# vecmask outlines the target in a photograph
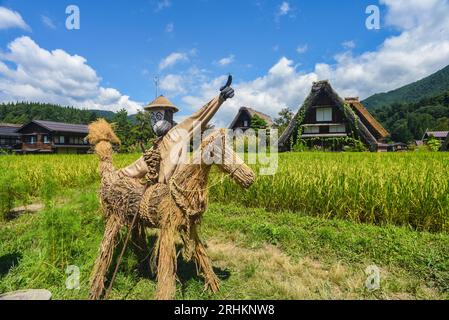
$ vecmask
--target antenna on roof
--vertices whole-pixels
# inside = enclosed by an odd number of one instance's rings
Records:
[[[153,80],[154,80],[155,87],[155,91],[156,95],[155,98],[159,97],[158,96],[159,82],[159,77],[160,76],[156,75]]]

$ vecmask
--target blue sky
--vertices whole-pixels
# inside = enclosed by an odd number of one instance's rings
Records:
[[[369,0],[265,1],[261,0],[233,1],[198,0],[194,1],[169,0],[97,1],[8,0],[0,2],[0,7],[19,16],[22,21],[3,26],[0,19],[0,64],[0,97],[1,101],[22,100],[36,100],[75,105],[79,107],[109,109],[127,108],[131,114],[141,105],[152,100],[155,94],[153,78],[156,74],[161,78],[160,91],[181,107],[180,117],[185,116],[214,96],[227,73],[235,75],[236,97],[216,122],[225,125],[241,105],[252,106],[274,116],[283,107],[298,108],[314,80],[329,78],[340,93],[365,97],[373,93],[388,90],[421,78],[449,64],[447,49],[441,41],[447,34],[447,23],[443,21],[437,26],[429,24],[428,17],[434,18],[447,12],[448,4],[446,0]],[[368,30],[365,26],[366,14],[364,9],[373,4],[381,9],[381,30]],[[80,30],[66,30],[66,7],[71,4],[79,6],[81,26]],[[427,45],[442,52],[432,52],[424,57],[421,51]],[[436,27],[443,31],[438,34],[433,33]]]

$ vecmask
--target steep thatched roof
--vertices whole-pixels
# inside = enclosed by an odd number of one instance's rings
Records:
[[[299,115],[301,110],[307,110],[314,105],[313,104],[320,94],[325,93],[341,111],[347,114],[348,121],[357,129],[359,135],[370,147],[374,151],[379,143],[375,136],[376,133],[369,130],[363,122],[361,118],[369,112],[366,110],[360,115],[357,114],[353,108],[354,113],[350,112],[350,113],[345,112],[345,106],[346,102],[335,92],[328,81],[320,81],[315,83],[314,81],[311,92],[304,102],[297,115],[293,119],[278,141],[280,150],[284,150],[289,147],[290,139],[294,133],[296,127],[298,127]]]
[[[241,107],[239,110],[239,111],[229,127],[229,128],[233,128],[238,120],[241,114],[241,113],[245,112],[249,114],[251,118],[255,116],[257,116],[264,120],[267,124],[268,127],[272,127],[273,125],[273,121],[270,116],[267,115],[252,108],[246,107]]]
[[[378,139],[385,139],[390,135],[388,131],[374,118],[360,101],[358,97],[353,97],[349,98],[345,98],[345,100],[363,121],[364,119],[366,125],[367,123],[371,130],[375,134]]]

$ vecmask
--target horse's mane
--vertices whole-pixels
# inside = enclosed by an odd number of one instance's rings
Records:
[[[211,166],[194,159],[193,162],[191,161],[178,167],[170,181],[170,186],[171,192],[178,206],[189,216],[197,216],[204,212],[207,206],[208,192],[208,178]],[[224,130],[220,129],[213,132],[204,139],[196,153],[197,156],[201,157],[205,148],[216,140],[219,135],[225,137]]]

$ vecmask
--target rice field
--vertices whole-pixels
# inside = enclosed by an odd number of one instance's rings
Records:
[[[222,285],[221,291],[215,295],[203,290],[203,279],[197,276],[195,263],[178,260],[179,281],[176,295],[178,299],[449,299],[449,251],[448,160],[446,154],[434,153],[382,154],[359,153],[293,153],[280,155],[279,168],[275,176],[260,176],[249,190],[243,190],[227,178],[221,183],[222,174],[215,171],[211,177],[210,206],[204,217],[201,232]],[[54,155],[50,156],[0,156],[0,218],[13,207],[29,203],[45,203],[45,209],[36,214],[25,214],[14,220],[0,222],[0,293],[30,288],[45,288],[51,291],[56,299],[87,299],[89,291],[90,276],[104,230],[104,223],[97,194],[99,184],[98,161],[95,155]],[[111,299],[153,299],[156,285],[155,276],[139,273],[139,263],[132,250],[127,250],[118,272]],[[372,291],[365,289],[366,268],[374,264],[379,267],[382,279],[380,290]],[[80,269],[80,291],[66,288],[67,267],[75,265]],[[138,158],[139,154],[115,155],[116,168],[123,167]],[[155,241],[155,231],[147,229],[151,251]]]
[[[328,218],[337,218],[359,223],[367,223],[379,225],[390,224],[408,226],[414,229],[436,232],[449,230],[449,155],[442,153],[420,153],[388,154],[354,153],[288,153],[279,155],[279,166],[275,176],[259,176],[255,184],[249,190],[244,191],[226,177],[223,183],[214,183],[220,180],[221,174],[217,172],[212,177],[213,186],[210,191],[211,201],[218,203],[233,203],[247,207],[262,208],[271,211],[290,211],[300,214]],[[12,207],[33,202],[35,198],[49,198],[62,189],[77,189],[100,181],[97,171],[98,161],[95,155],[56,155],[48,156],[31,155],[27,156],[0,156],[0,217],[9,211]],[[125,166],[140,156],[136,154],[115,156],[115,164],[117,168]],[[254,169],[259,172],[257,164]]]

